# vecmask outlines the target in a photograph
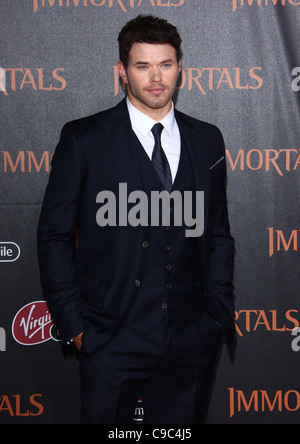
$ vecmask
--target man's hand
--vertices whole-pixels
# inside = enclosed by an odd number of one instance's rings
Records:
[[[82,338],[83,332],[77,336],[73,338],[73,341],[75,345],[79,352],[82,346]]]

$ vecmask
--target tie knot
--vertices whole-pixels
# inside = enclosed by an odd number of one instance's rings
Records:
[[[153,134],[156,141],[160,141],[161,139],[161,135],[164,128],[164,126],[160,123],[158,123],[154,125],[151,131],[152,131]]]

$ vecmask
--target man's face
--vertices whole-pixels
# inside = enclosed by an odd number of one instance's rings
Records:
[[[127,71],[121,61],[118,65],[119,73],[122,79],[128,86],[128,96],[133,105],[141,111],[153,118],[160,121],[170,111],[172,104],[172,100],[177,84],[177,80],[181,70],[181,61],[177,63],[176,53],[175,49],[169,44],[160,44],[134,43],[129,55],[129,61]]]

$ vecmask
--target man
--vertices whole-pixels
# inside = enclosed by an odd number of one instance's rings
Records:
[[[181,67],[181,39],[176,28],[164,20],[150,16],[139,16],[124,27],[119,35],[120,59],[117,70],[128,89],[128,97],[114,108],[66,125],[55,153],[38,229],[38,247],[42,284],[52,313],[64,342],[74,341],[80,356],[82,423],[116,424],[132,422],[137,401],[142,395],[145,414],[144,422],[152,424],[189,424],[202,422],[210,383],[223,332],[232,341],[234,326],[233,318],[234,310],[232,277],[234,248],[228,218],[226,191],[225,149],[222,136],[217,128],[189,117],[175,110],[172,101]],[[166,199],[169,218],[167,225],[151,204],[154,191],[184,196],[187,191],[195,193],[189,204],[196,223],[200,192],[204,192],[203,236],[187,236],[187,217],[179,225],[176,199]],[[139,190],[148,198],[149,223],[142,222],[142,207],[134,197]],[[130,224],[123,211],[138,213],[142,223]],[[127,195],[120,193],[120,186],[126,186]],[[184,213],[189,205],[182,205]]]

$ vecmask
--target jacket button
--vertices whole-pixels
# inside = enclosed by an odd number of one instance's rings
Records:
[[[168,307],[169,306],[165,303],[162,304],[162,309],[166,310]]]
[[[145,243],[144,241],[142,245],[144,249],[147,249],[149,246],[149,244],[146,240]]]
[[[135,281],[135,285],[138,289],[141,285],[141,282],[138,280]]]

